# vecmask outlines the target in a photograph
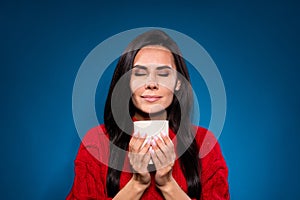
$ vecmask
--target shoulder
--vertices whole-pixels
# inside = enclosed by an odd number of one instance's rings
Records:
[[[217,139],[214,134],[210,131],[204,128],[200,127],[194,127],[196,131],[195,137],[197,144],[199,148],[199,161],[201,165],[201,173],[202,195],[201,193],[203,199],[229,199],[228,171],[227,165],[222,153],[220,145]]]
[[[86,146],[97,146],[100,141],[106,138],[108,138],[108,135],[105,128],[104,124],[102,124],[97,126],[96,126],[87,131],[87,132],[83,138],[82,139],[82,143]]]
[[[213,176],[213,174],[217,171],[223,175],[221,176],[227,177],[228,173],[228,169],[219,143],[217,139],[214,134],[210,131],[202,127],[194,127],[196,131],[195,140],[196,138],[197,145],[199,149],[199,155],[200,161],[202,168],[202,177],[204,180],[208,179]]]
[[[214,134],[214,133],[207,129],[203,127],[197,126],[193,126],[193,128],[195,132],[195,137],[197,145],[199,149],[199,157],[202,158],[206,157],[209,154],[216,154],[214,153],[220,154],[221,152],[220,146],[217,139]]]
[[[85,160],[90,157],[91,157],[92,160],[96,159],[98,161],[103,162],[101,163],[106,162],[107,158],[109,154],[109,137],[107,133],[104,125],[99,125],[95,127],[94,127],[87,131],[85,135],[82,139],[77,157],[77,159]]]

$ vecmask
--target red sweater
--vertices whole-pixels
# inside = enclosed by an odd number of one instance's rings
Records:
[[[106,200],[113,199],[107,197],[106,188],[106,177],[108,168],[107,166],[109,155],[109,141],[103,124],[90,130],[84,138],[80,146],[75,162],[75,176],[73,185],[71,190],[67,197],[67,200],[76,199],[80,200],[93,199]],[[201,200],[229,200],[228,174],[228,170],[219,145],[212,133],[201,127],[197,127],[196,137],[197,144],[200,148],[199,157],[199,162],[201,166],[201,175],[200,179],[202,188],[201,196]],[[152,177],[150,186],[146,190],[141,198],[144,200],[160,200],[164,199],[162,195],[155,185],[153,172],[150,173]],[[175,162],[172,173],[174,178],[183,191],[187,193],[187,185],[186,180],[180,167],[178,158]],[[120,181],[120,189],[122,189],[131,178],[133,174],[129,172],[130,167],[127,155],[124,164],[124,170],[121,174]],[[176,138],[174,133],[169,128],[169,135],[176,148]]]

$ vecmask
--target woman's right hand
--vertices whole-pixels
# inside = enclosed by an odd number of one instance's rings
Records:
[[[150,147],[150,137],[148,141],[146,135],[142,136],[138,133],[134,133],[132,137],[129,144],[129,151],[128,158],[129,156],[129,161],[134,172],[133,175],[132,179],[136,182],[140,184],[146,189],[150,184],[151,180],[151,176],[147,169],[150,159],[151,158],[149,149]],[[144,146],[143,145],[146,140],[146,142]]]
[[[150,146],[150,142],[146,142],[146,143],[143,147],[143,144],[146,140],[146,136],[141,137],[140,134],[133,134],[133,135],[129,143],[129,150],[128,155],[129,161],[133,170],[133,175],[131,179],[117,194],[113,199],[114,200],[125,200],[130,199],[135,200],[139,200],[142,196],[144,192],[149,186],[151,182],[151,176],[147,169],[149,161],[150,161],[150,154],[149,150]]]

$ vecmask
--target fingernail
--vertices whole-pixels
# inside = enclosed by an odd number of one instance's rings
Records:
[[[143,146],[148,144],[148,139],[147,137],[144,141]]]
[[[156,136],[154,136],[154,140],[157,141],[158,139],[158,137]]]
[[[152,146],[156,146],[156,144],[155,140],[151,140],[151,142]]]
[[[147,144],[151,144],[151,139],[149,138],[147,138],[146,141]]]
[[[142,133],[140,134],[141,138],[145,138],[146,137],[146,133]]]
[[[154,152],[154,151],[151,146],[149,149],[149,151],[152,155]]]
[[[136,137],[138,134],[137,130],[136,132],[134,132],[132,136]]]
[[[164,131],[162,131],[162,135],[165,136],[167,136],[167,133]]]

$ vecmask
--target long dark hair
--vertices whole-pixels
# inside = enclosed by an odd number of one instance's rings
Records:
[[[200,166],[198,156],[198,151],[199,149],[194,138],[194,132],[191,125],[190,115],[193,103],[193,95],[189,83],[190,79],[186,65],[177,45],[166,33],[160,30],[151,30],[140,35],[131,42],[126,49],[124,54],[122,54],[116,66],[110,86],[108,95],[106,101],[104,113],[104,120],[106,131],[108,132],[111,143],[123,150],[121,151],[115,148],[110,148],[109,166],[123,166],[125,155],[130,139],[128,132],[132,132],[133,128],[133,124],[132,120],[124,115],[122,122],[124,126],[128,127],[127,133],[120,129],[113,116],[111,104],[112,96],[113,91],[117,83],[124,74],[132,69],[135,56],[141,48],[150,45],[159,45],[168,49],[172,52],[177,70],[186,80],[181,80],[181,89],[175,92],[172,103],[167,109],[167,119],[169,122],[169,126],[176,135],[177,139],[177,152],[183,152],[179,159],[181,168],[187,181],[188,191],[188,195],[192,198],[200,199],[201,190],[200,177]],[[106,186],[108,196],[113,197],[116,195],[119,190],[121,171],[112,167],[108,167]],[[117,104],[122,108],[129,106],[129,114],[132,118],[136,109],[131,100],[129,102],[121,101]],[[128,79],[128,87],[126,87],[117,95],[121,97],[125,94],[131,94]]]

